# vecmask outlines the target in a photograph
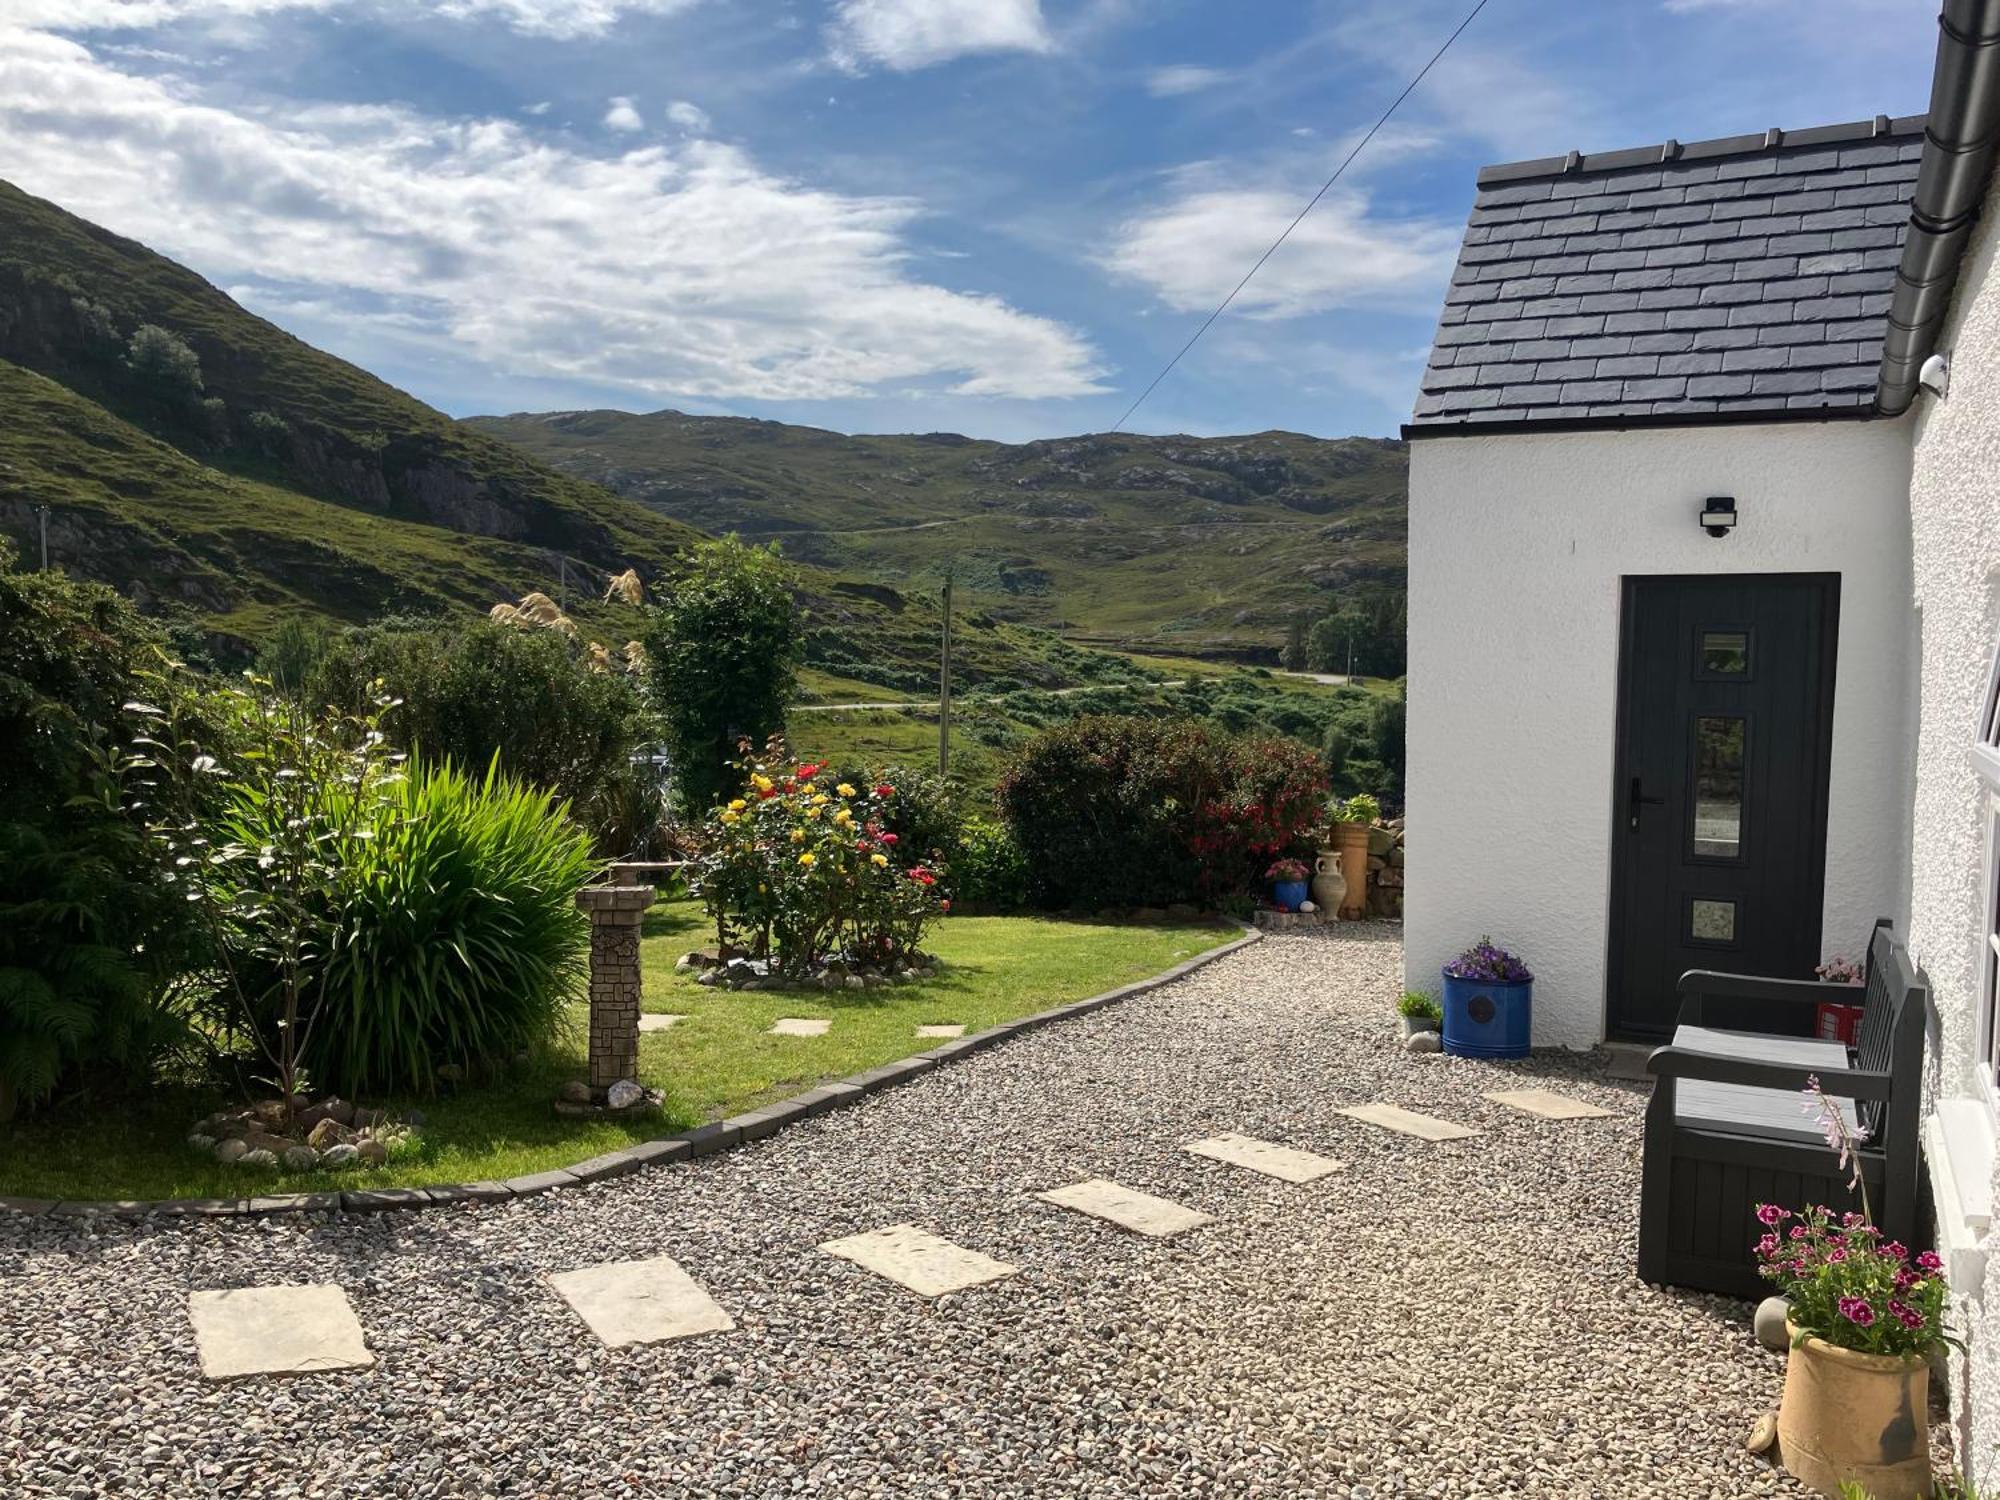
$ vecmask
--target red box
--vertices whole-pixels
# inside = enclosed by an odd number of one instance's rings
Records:
[[[1818,1002],[1816,1034],[1821,1039],[1837,1041],[1849,1046],[1856,1046],[1863,1012],[1863,1005],[1828,1002]]]

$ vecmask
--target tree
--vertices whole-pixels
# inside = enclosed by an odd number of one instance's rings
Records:
[[[683,813],[702,814],[734,783],[730,763],[741,740],[759,744],[782,730],[785,707],[793,695],[802,638],[787,575],[775,547],[750,546],[731,536],[695,548],[688,571],[672,586],[664,603],[650,614],[645,641],[651,690],[675,771],[677,796]]]
[[[1306,624],[1302,616],[1294,615],[1289,623],[1287,641],[1281,652],[1281,665],[1286,671],[1299,672],[1307,669]]]
[[[199,359],[194,350],[176,334],[157,325],[145,324],[135,330],[127,344],[127,365],[136,377],[169,404],[193,406],[200,401],[204,388]]]

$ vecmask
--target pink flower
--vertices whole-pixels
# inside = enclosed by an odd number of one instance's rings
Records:
[[[1921,1328],[1926,1321],[1923,1315],[1896,1299],[1890,1299],[1887,1304],[1888,1311],[1907,1329],[1915,1330]]]
[[[1773,1227],[1780,1223],[1786,1216],[1786,1211],[1774,1204],[1760,1204],[1756,1210],[1756,1216],[1759,1221],[1768,1227]]]
[[[1940,1270],[1943,1264],[1939,1256],[1931,1251],[1923,1251],[1916,1256],[1916,1265],[1923,1270],[1934,1272]]]
[[[1835,1247],[1828,1252],[1826,1258],[1829,1263],[1841,1263],[1847,1259],[1848,1253],[1844,1247]]]
[[[1907,1259],[1908,1251],[1900,1242],[1891,1240],[1885,1242],[1878,1247],[1878,1252],[1886,1258],[1899,1261]]]
[[[1805,1240],[1810,1233],[1805,1225],[1794,1225],[1789,1232],[1789,1238],[1795,1241]]]
[[[1839,1298],[1837,1305],[1841,1315],[1860,1327],[1870,1327],[1876,1320],[1876,1314],[1865,1298],[1848,1296]]]
[[[1761,1256],[1768,1257],[1775,1253],[1780,1243],[1779,1237],[1774,1233],[1766,1233],[1757,1241],[1756,1252]]]

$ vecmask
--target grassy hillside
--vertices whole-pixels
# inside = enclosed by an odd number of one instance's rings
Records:
[[[462,424],[249,313],[189,269],[0,182],[0,532],[33,559],[46,505],[51,558],[62,568],[110,583],[156,609],[185,608],[212,632],[219,649],[243,651],[285,613],[315,613],[353,622],[401,610],[480,609],[535,589],[556,594],[567,566],[575,612],[591,623],[589,600],[602,573],[634,565],[649,582],[670,576],[697,530],[659,511],[547,466],[517,446]],[[812,663],[828,671],[863,675],[887,692],[916,693],[934,684],[940,620],[936,600],[810,565],[798,570]],[[1004,690],[1140,678],[1127,663],[973,610],[960,612],[957,652],[961,681]],[[165,380],[133,355],[142,327],[164,329],[194,353],[198,384]],[[604,619],[607,633],[630,628],[630,620]]]
[[[1098,643],[1177,650],[1274,650],[1292,612],[1356,584],[1401,587],[1405,564],[1406,447],[1393,439],[1326,440],[1279,432],[1224,438],[1095,435],[1011,445],[947,435],[857,436],[747,419],[593,411],[469,419],[463,426],[513,441],[553,466],[596,481],[702,530],[782,539],[789,556],[866,572],[907,589],[934,589],[949,562],[968,598],[997,618],[1021,621]]]

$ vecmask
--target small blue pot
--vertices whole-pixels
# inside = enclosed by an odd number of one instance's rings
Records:
[[[1296,912],[1309,897],[1309,888],[1306,880],[1273,882],[1274,903],[1282,910],[1288,912]]]
[[[1443,1051],[1456,1057],[1513,1058],[1529,1056],[1532,1025],[1532,982],[1504,983],[1460,979],[1445,975],[1443,979]]]

